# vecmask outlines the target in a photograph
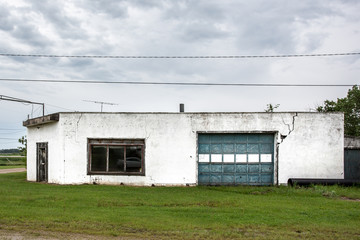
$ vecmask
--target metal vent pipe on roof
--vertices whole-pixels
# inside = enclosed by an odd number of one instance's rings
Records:
[[[184,112],[184,104],[182,102],[180,105],[180,112]]]

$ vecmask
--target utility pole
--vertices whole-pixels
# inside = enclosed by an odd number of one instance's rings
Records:
[[[96,103],[97,104],[101,104],[101,112],[103,112],[103,107],[104,103],[106,105],[119,105],[115,103],[102,102],[100,101],[83,100],[83,101],[88,102]]]
[[[42,105],[43,110],[42,112],[44,117],[45,113],[45,105],[44,103],[40,103],[27,100],[11,97],[10,96],[0,95],[0,100],[9,101],[25,103],[31,104],[35,104]]]

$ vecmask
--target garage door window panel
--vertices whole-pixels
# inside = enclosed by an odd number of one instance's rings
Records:
[[[235,183],[242,184],[246,183],[248,182],[248,178],[246,177],[249,175],[243,174],[241,175],[239,175],[235,176]]]
[[[247,141],[247,135],[236,135],[235,138],[235,142],[238,143],[245,143],[246,145]]]
[[[234,163],[235,158],[234,154],[225,154],[223,155],[224,161],[223,159],[224,163]]]
[[[220,144],[212,144],[211,147],[211,153],[215,153],[220,154],[222,153],[222,145]]]
[[[248,144],[247,152],[250,153],[258,153],[259,151],[259,145],[257,144]]]
[[[251,163],[259,163],[259,154],[249,154],[248,157],[248,162]]]
[[[212,154],[211,157],[211,162],[214,163],[221,163],[222,161],[222,156],[224,155],[220,154]]]
[[[203,162],[206,163],[210,162],[210,158],[209,154],[199,154],[199,162]]]
[[[274,152],[272,150],[273,147],[272,144],[262,144],[261,143],[260,148],[261,153],[270,153]]]
[[[260,156],[262,164],[263,163],[271,163],[272,161],[272,154],[261,154]]]
[[[256,143],[260,141],[260,136],[256,134],[249,134],[247,135],[248,139],[248,142],[251,143]]]
[[[214,134],[216,135],[212,135],[211,138],[211,143],[222,143],[223,141],[223,136],[219,134],[220,135]]]
[[[235,166],[236,165],[224,165],[224,173],[234,173],[236,169]]]
[[[223,142],[226,143],[234,143],[235,139],[235,135],[231,134],[227,134],[229,135],[223,135]]]
[[[209,154],[210,152],[210,145],[208,144],[199,144],[199,154]]]
[[[246,163],[247,161],[247,154],[236,154],[236,162],[239,163]]]
[[[247,145],[245,144],[237,144],[236,147],[236,153],[246,153],[247,151]]]
[[[222,145],[223,151],[223,153],[234,153],[234,144],[224,144]]]
[[[260,139],[260,142],[267,143],[271,143],[269,144],[273,143],[274,137],[273,135],[262,135]]]

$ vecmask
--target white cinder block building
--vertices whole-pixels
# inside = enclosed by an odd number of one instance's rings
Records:
[[[28,149],[27,154],[27,180],[32,181],[41,181],[60,184],[82,184],[86,183],[139,185],[143,186],[156,185],[261,185],[286,184],[289,178],[344,178],[344,119],[342,113],[302,113],[288,112],[264,113],[84,113],[77,112],[73,113],[59,113],[28,120],[23,123],[27,128]]]

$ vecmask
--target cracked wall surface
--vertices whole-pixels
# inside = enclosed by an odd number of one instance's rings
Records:
[[[288,129],[288,133],[286,134],[281,134],[280,136],[281,142],[282,144],[283,140],[295,130],[295,120],[298,115],[297,113],[294,113],[291,118],[291,122],[289,123],[288,124],[282,116],[282,121],[284,125],[286,125]]]

